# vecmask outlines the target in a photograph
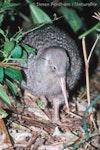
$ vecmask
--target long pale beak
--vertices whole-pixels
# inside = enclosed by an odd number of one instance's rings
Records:
[[[66,87],[66,82],[65,77],[60,77],[60,80],[59,81],[62,91],[65,101],[66,107],[67,107],[67,111],[69,111],[68,96],[68,93]]]

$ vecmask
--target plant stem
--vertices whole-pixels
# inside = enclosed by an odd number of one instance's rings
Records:
[[[82,38],[87,36],[89,34],[95,30],[100,27],[100,22],[97,23],[97,24],[84,33],[79,36],[79,39],[83,39]]]

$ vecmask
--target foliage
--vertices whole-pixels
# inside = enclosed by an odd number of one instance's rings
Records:
[[[17,3],[12,3],[11,0],[1,0],[0,3],[0,24],[1,26],[5,18],[5,17],[7,13],[11,18],[11,20],[14,20],[14,11],[16,10],[14,10],[16,6],[19,6],[21,4]]]
[[[16,87],[12,81],[16,81],[20,84],[22,80],[22,76],[21,71],[16,69],[16,66],[15,68],[10,65],[6,66],[5,65],[7,62],[9,65],[9,61],[15,60],[18,61],[26,62],[28,55],[29,52],[32,52],[34,55],[35,53],[34,49],[28,46],[29,45],[21,44],[20,41],[22,38],[24,34],[24,33],[21,32],[21,30],[15,35],[10,38],[9,39],[7,35],[1,28],[0,30],[0,34],[2,35],[3,39],[3,41],[1,46],[0,55],[1,53],[0,58],[1,61],[0,66],[0,80],[1,84],[6,84],[9,88],[11,92],[14,96],[17,96],[18,92],[17,88]],[[4,101],[5,102],[9,104],[10,104],[10,101],[2,87],[1,88],[1,92],[4,92],[5,94],[2,98],[1,94],[0,96]]]
[[[75,11],[75,10],[64,7],[61,7],[60,10],[62,14],[65,18],[66,20],[69,24],[75,33],[76,32],[82,27],[82,21]]]
[[[33,3],[30,2],[32,1],[26,0],[27,4],[28,3],[30,10],[31,16],[33,20],[34,24],[39,24],[44,23],[44,24],[48,23],[52,23],[52,21],[48,15]]]
[[[17,81],[20,84],[22,80],[22,76],[21,71],[16,69],[16,66],[14,69],[14,65],[12,68],[12,65],[7,65],[8,62],[12,60],[18,60],[24,62],[26,62],[28,54],[28,52],[32,52],[33,54],[35,53],[34,49],[24,44],[22,44],[22,47],[20,42],[21,41],[23,36],[24,36],[24,32],[21,32],[23,31],[19,29],[19,31],[9,38],[8,30],[6,31],[4,31],[1,27],[0,30],[1,41],[0,52],[0,83],[2,84],[6,84],[10,90],[12,94],[14,97],[17,96],[18,92],[18,90],[13,81]],[[3,0],[5,1],[0,1],[0,18],[3,18],[1,19],[0,20],[0,25],[2,28],[2,24],[4,20],[4,19],[6,16],[6,14],[11,15],[11,18],[10,18],[12,21],[12,16],[14,15],[15,7],[20,5],[18,4],[20,3],[12,3],[11,0]],[[6,93],[6,92],[1,85],[0,88],[0,97],[7,105],[11,105],[11,103],[9,97]]]
[[[5,101],[8,105],[12,105],[11,104],[10,100],[8,96],[5,92],[1,86],[0,89],[0,97],[3,101],[4,99],[4,103]]]

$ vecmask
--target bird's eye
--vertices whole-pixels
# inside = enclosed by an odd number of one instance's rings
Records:
[[[56,66],[51,66],[52,71],[54,72],[58,69],[57,68]]]

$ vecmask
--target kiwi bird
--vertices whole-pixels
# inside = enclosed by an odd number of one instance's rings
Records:
[[[47,25],[45,25],[40,28],[29,33],[25,36],[22,42],[34,48],[37,52],[38,53],[34,56],[33,54],[29,54],[28,58],[26,63],[22,63],[21,65],[23,69],[26,79],[27,80],[23,80],[21,85],[23,89],[25,89],[29,90],[33,94],[37,96],[43,96],[49,101],[53,103],[54,111],[53,117],[52,118],[53,122],[60,124],[59,113],[59,109],[61,104],[66,104],[67,109],[69,109],[68,102],[68,96],[70,91],[74,88],[78,81],[80,76],[81,70],[81,59],[77,46],[74,41],[67,33],[51,24]]]

